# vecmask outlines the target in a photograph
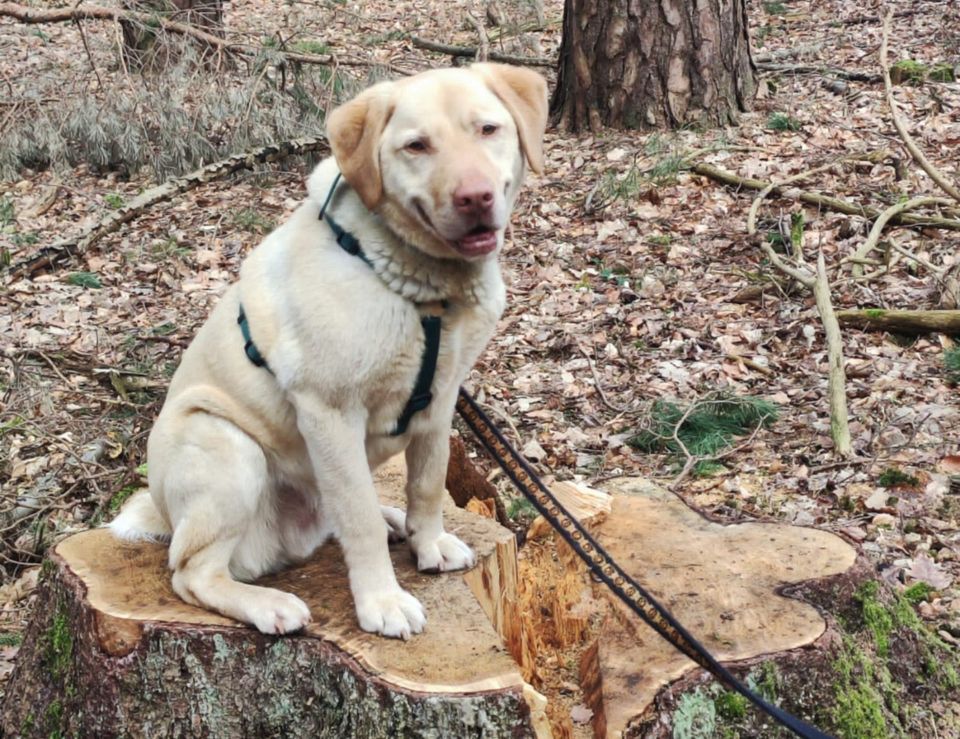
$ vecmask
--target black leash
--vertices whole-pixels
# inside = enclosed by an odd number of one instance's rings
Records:
[[[737,692],[785,727],[804,739],[832,739],[831,737],[765,700],[739,681],[710,654],[655,598],[625,572],[577,520],[570,514],[541,480],[525,459],[513,448],[465,389],[460,388],[456,408],[463,419],[519,491],[526,497],[585,563],[593,574],[606,584],[617,597],[670,644],[713,675],[728,688]]]

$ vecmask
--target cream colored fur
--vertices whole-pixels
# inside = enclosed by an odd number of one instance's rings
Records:
[[[185,600],[251,624],[266,633],[300,630],[311,618],[306,605],[292,594],[247,583],[308,556],[331,535],[341,543],[361,629],[403,639],[424,629],[425,615],[421,604],[397,584],[387,548],[388,536],[405,537],[422,571],[439,572],[473,566],[474,554],[461,540],[444,532],[441,512],[451,419],[458,387],[490,337],[505,305],[505,291],[496,258],[527,163],[540,170],[546,111],[546,83],[535,73],[496,65],[476,65],[470,68],[431,71],[405,80],[377,85],[332,113],[327,126],[334,157],[322,162],[310,177],[306,202],[245,259],[238,281],[225,294],[184,355],[148,442],[149,492],[133,498],[110,526],[122,538],[169,537],[174,590]],[[405,435],[389,435],[413,389],[424,344],[417,303],[447,300],[431,405],[414,417]],[[405,450],[408,469],[407,512],[379,507],[371,472],[388,457]],[[329,209],[340,224],[358,237],[374,268],[343,251],[317,213],[339,169],[345,176]],[[242,302],[255,342],[273,373],[255,366],[246,357],[236,319]],[[471,229],[497,235],[486,242]]]

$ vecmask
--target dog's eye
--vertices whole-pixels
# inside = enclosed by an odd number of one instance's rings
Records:
[[[491,136],[497,132],[499,128],[496,124],[484,124],[481,128],[482,135],[486,137]]]
[[[426,152],[428,148],[427,144],[424,140],[420,139],[416,139],[407,143],[405,147],[408,151],[417,153],[421,153]]]

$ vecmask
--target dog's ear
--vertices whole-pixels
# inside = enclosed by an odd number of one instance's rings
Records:
[[[471,66],[472,70],[478,73],[510,112],[518,128],[521,147],[532,170],[537,173],[543,173],[543,136],[546,126],[548,111],[547,83],[541,75],[524,68],[505,64],[479,63]]]
[[[383,190],[379,159],[379,141],[392,112],[388,82],[370,88],[352,100],[334,109],[328,116],[326,129],[332,152],[344,177],[361,199],[365,206],[371,210],[375,209],[382,198]]]

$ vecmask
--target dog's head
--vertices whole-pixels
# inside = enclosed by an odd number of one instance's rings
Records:
[[[545,79],[533,72],[513,66],[482,63],[463,69],[434,70],[402,80],[378,84],[330,113],[326,130],[340,170],[368,209],[379,212],[391,228],[409,243],[436,257],[475,260],[493,255],[503,243],[505,227],[525,171],[525,161],[536,173],[543,171],[542,139],[547,119],[547,89]]]

